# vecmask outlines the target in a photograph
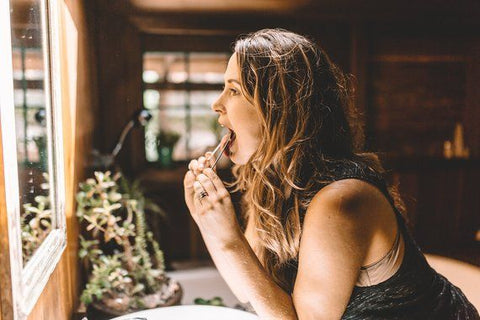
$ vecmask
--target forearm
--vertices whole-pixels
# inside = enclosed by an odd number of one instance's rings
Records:
[[[242,233],[239,231],[238,241],[227,246],[216,243],[208,239],[208,235],[204,235],[204,239],[207,247],[220,273],[234,293],[241,296],[249,301],[261,319],[297,319],[295,310],[291,296],[278,286],[268,274],[263,267]]]

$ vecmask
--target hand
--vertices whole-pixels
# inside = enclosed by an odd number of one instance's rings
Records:
[[[196,214],[193,213],[196,211],[194,201],[195,190],[194,189],[194,183],[198,175],[203,172],[206,167],[211,167],[215,160],[214,155],[210,152],[206,152],[205,156],[201,156],[198,160],[195,159],[191,161],[188,166],[189,172],[188,170],[184,178],[185,200],[188,208],[191,213],[193,218],[196,219]]]
[[[197,160],[192,160],[189,165],[189,170],[184,177],[185,200],[192,216],[199,228],[205,241],[213,241],[218,245],[229,245],[238,240],[241,235],[241,231],[236,218],[235,212],[230,195],[223,183],[216,173],[208,166],[215,161],[211,153],[206,153],[205,157],[201,157]],[[204,194],[201,198],[202,192]]]

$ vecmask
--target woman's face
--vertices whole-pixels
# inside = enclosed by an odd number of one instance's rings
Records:
[[[218,122],[235,133],[235,138],[226,153],[235,164],[246,164],[261,142],[261,120],[256,107],[248,101],[240,85],[240,70],[237,61],[236,52],[230,57],[224,77],[225,85],[223,92],[213,104],[212,109],[219,114]]]

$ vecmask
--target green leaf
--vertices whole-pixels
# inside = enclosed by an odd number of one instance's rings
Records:
[[[195,298],[194,301],[195,304],[204,305],[208,304],[208,301],[204,300],[206,299],[200,298]]]

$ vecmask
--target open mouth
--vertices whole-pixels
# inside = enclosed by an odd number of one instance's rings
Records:
[[[229,156],[229,158],[232,154],[231,148],[236,138],[236,136],[235,132],[231,129],[229,129],[230,133],[230,137],[226,148],[224,152],[226,156]]]

